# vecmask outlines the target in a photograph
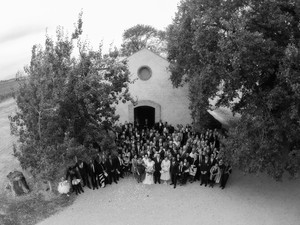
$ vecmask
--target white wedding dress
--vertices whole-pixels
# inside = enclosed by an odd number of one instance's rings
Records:
[[[150,161],[146,162],[146,174],[145,178],[143,182],[143,184],[151,185],[154,184],[153,174],[154,170],[154,161],[148,162]]]
[[[169,169],[170,171],[170,161],[168,160],[163,160],[161,164],[162,171],[161,176],[161,180],[167,181],[170,180],[170,174]]]

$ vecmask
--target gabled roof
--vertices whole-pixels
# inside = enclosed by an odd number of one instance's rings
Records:
[[[143,51],[147,51],[150,52],[155,55],[161,58],[167,62],[169,61],[167,59],[152,51],[146,48],[144,48],[140,50],[132,54],[132,55],[125,58],[124,57],[124,61],[126,58],[127,60],[133,56]]]

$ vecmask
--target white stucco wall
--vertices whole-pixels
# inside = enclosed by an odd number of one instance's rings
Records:
[[[161,106],[161,113],[160,115],[163,122],[166,121],[174,125],[179,124],[191,124],[191,119],[190,112],[188,108],[189,102],[188,97],[188,88],[187,86],[180,88],[173,88],[170,78],[170,73],[167,69],[169,64],[167,60],[146,49],[140,51],[127,58],[128,62],[128,66],[131,73],[130,80],[135,80],[134,84],[130,84],[129,89],[130,92],[133,97],[138,99],[140,102],[149,100],[158,104]],[[131,102],[124,103],[119,103],[116,108],[116,113],[120,115],[119,123],[127,121],[133,122],[133,115],[130,115],[129,110]],[[146,81],[144,81],[138,78],[137,71],[142,66],[146,66],[150,67],[152,71],[152,75],[150,79]],[[133,106],[138,108],[139,105]]]

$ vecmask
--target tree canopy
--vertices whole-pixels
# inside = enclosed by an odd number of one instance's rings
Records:
[[[222,0],[186,0],[181,2],[173,22],[169,27],[167,33],[167,50],[170,63],[171,79],[175,87],[188,82],[190,89],[190,108],[196,124],[201,124],[201,116],[213,107],[209,105],[209,98],[218,99],[216,106],[223,106],[230,107],[233,112],[241,114],[241,118],[238,124],[229,130],[229,136],[222,151],[223,157],[247,172],[266,172],[276,179],[280,179],[285,170],[296,177],[300,164],[300,22],[300,2],[295,0],[236,0],[232,1]]]
[[[121,46],[121,54],[124,56],[129,56],[138,51],[144,48],[148,48],[154,52],[164,56],[166,49],[166,36],[165,38],[166,32],[164,31],[155,29],[155,28],[149,25],[138,24],[124,31],[123,36],[123,42]]]
[[[80,39],[82,32],[82,21],[80,16],[74,32],[70,37],[64,34],[63,28],[58,28],[56,40],[46,35],[45,46],[37,45],[33,46],[30,65],[24,69],[28,77],[20,86],[16,99],[18,110],[17,114],[11,117],[11,129],[13,133],[19,136],[20,146],[16,153],[23,169],[30,168],[33,174],[49,180],[55,180],[62,169],[72,162],[75,156],[88,159],[96,155],[100,149],[107,151],[114,146],[110,133],[118,117],[115,113],[115,106],[120,101],[131,100],[128,92],[129,72],[126,62],[118,60],[115,54],[102,54],[101,47],[96,51],[88,47],[87,42]],[[74,51],[78,48],[78,54]]]

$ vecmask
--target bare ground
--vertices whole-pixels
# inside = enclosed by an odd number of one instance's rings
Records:
[[[218,224],[227,225],[255,225],[280,225],[284,224],[293,225],[300,225],[300,180],[284,180],[284,182],[276,182],[264,176],[255,176],[249,175],[245,176],[239,172],[234,172],[228,183],[228,187],[223,190],[218,187],[211,188],[200,186],[198,182],[174,189],[169,185],[158,184],[149,186],[138,184],[131,177],[123,179],[117,184],[110,185],[105,188],[93,191],[86,188],[85,194],[81,194],[72,206],[38,224],[41,225],[62,225],[71,224],[75,225],[79,224],[94,225],[98,224],[105,225],[116,224],[129,225],[142,224],[147,225],[188,224],[197,224],[214,225]]]

